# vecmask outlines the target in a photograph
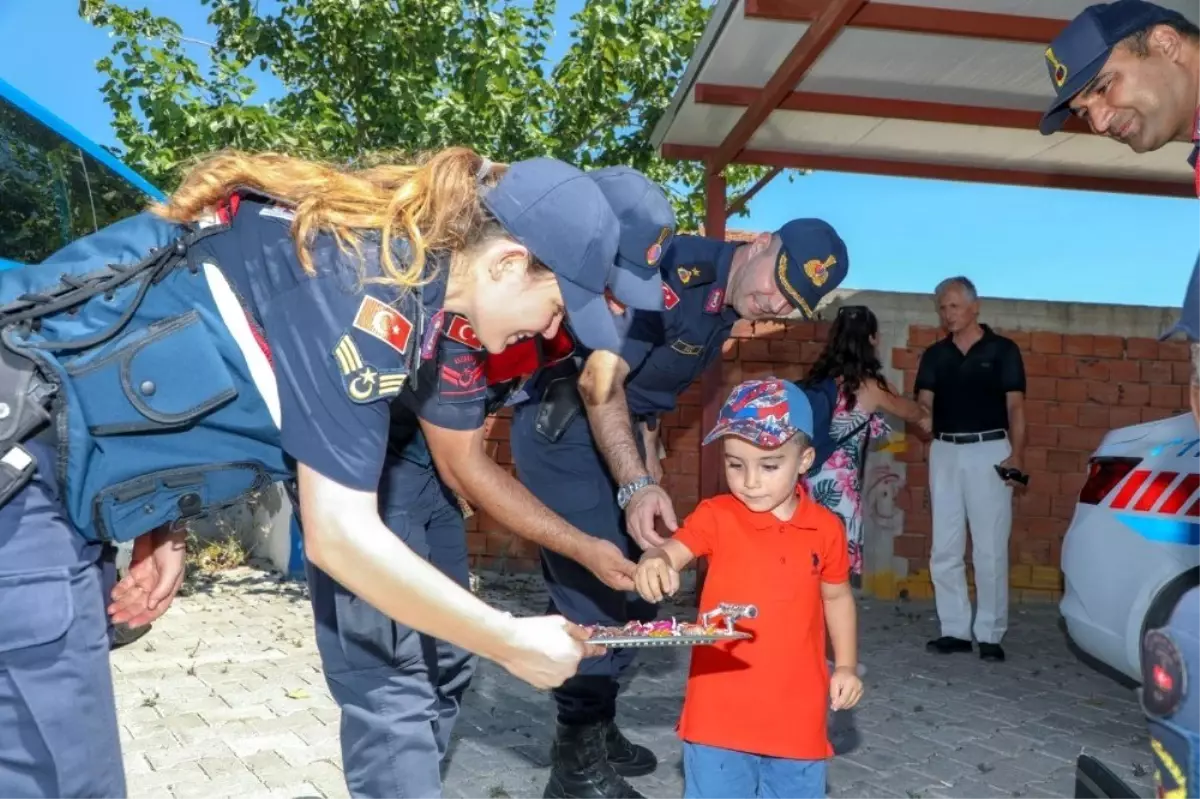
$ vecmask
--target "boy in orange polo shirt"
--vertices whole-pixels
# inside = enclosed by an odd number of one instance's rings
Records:
[[[678,733],[684,742],[685,799],[726,797],[825,797],[827,760],[833,753],[826,730],[828,710],[853,707],[862,695],[862,684],[856,673],[856,609],[849,583],[849,565],[844,528],[839,519],[807,496],[798,480],[813,462],[811,405],[801,389],[786,381],[771,379],[744,382],[734,389],[703,445],[722,438],[729,492],[702,502],[667,543],[644,553],[635,578],[639,595],[655,603],[679,589],[679,571],[697,557],[710,558],[700,605],[708,609],[724,602],[756,604],[758,617],[738,623],[755,637],[694,649]],[[826,660],[826,627],[834,650],[835,667],[831,677]]]

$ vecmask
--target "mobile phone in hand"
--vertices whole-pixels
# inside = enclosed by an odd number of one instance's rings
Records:
[[[993,466],[1002,480],[1011,480],[1019,483],[1024,486],[1028,486],[1029,476],[1018,469],[1002,466],[998,464]]]

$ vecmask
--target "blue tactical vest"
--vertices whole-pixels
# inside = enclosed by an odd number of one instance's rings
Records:
[[[1142,641],[1142,704],[1147,716],[1157,787],[1159,797],[1196,797],[1200,788],[1200,589],[1192,588],[1180,598],[1167,623],[1161,628],[1147,631]]]
[[[173,224],[146,212],[122,221],[68,245],[41,264],[0,273],[0,341],[7,352],[32,360],[53,392],[51,429],[58,451],[57,476],[65,506],[74,525],[89,540],[127,541],[169,522],[196,518],[240,501],[247,494],[292,477],[280,445],[278,430],[252,381],[246,361],[218,313],[193,243],[206,237],[228,235],[228,225],[195,228]]]

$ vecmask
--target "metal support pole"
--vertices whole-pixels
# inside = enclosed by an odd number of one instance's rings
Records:
[[[723,240],[726,236],[726,182],[723,172],[707,174],[705,180],[705,237]],[[701,436],[715,426],[721,405],[723,359],[719,356],[701,376],[701,401],[702,405]],[[701,499],[718,494],[721,488],[721,455],[718,449],[702,446],[699,461],[699,486]],[[700,561],[697,565],[697,603],[702,589],[707,566],[707,561]]]

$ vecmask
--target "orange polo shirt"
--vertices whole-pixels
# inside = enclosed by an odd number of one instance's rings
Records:
[[[731,494],[721,495],[700,503],[674,536],[698,558],[707,556],[709,565],[701,598],[701,611],[713,610],[722,602],[757,605],[758,618],[738,621],[737,628],[752,633],[754,638],[694,648],[678,732],[684,741],[774,757],[809,760],[826,759],[834,754],[825,728],[829,702],[829,679],[821,583],[843,583],[849,580],[849,561],[844,528],[840,520],[801,491],[798,506],[790,521],[781,521],[771,513],[752,512]]]

